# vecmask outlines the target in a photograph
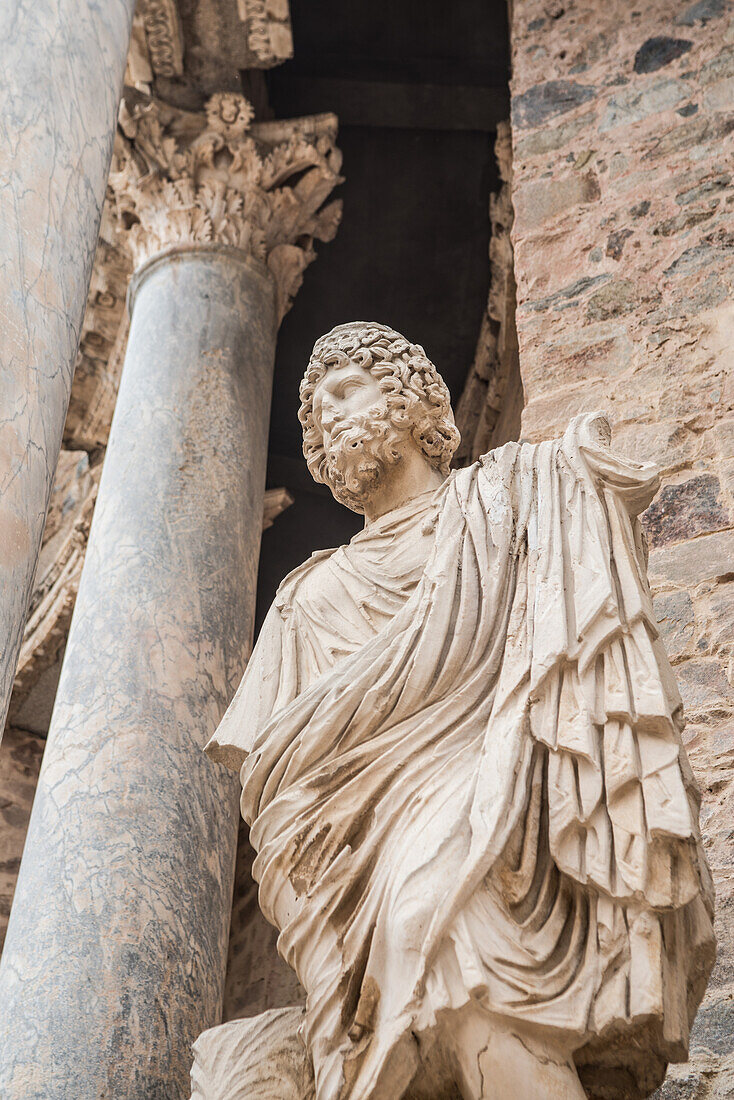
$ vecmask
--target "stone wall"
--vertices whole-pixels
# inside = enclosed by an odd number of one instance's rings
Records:
[[[701,0],[690,5],[669,0],[515,0],[512,22],[513,72],[513,191],[518,333],[525,400],[523,436],[533,440],[555,436],[574,413],[603,407],[612,415],[615,447],[634,458],[656,460],[664,475],[662,490],[645,517],[650,549],[650,570],[660,628],[676,668],[688,718],[686,742],[703,794],[702,824],[717,889],[718,965],[693,1031],[690,1064],[671,1068],[660,1097],[717,1100],[734,1096],[734,754],[734,532],[734,189],[734,12],[727,0]]]

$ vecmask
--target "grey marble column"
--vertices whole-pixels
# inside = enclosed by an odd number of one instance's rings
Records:
[[[147,262],[133,279],[133,322],[87,553],[0,969],[0,1095],[6,1100],[172,1100],[189,1096],[190,1043],[221,1016],[238,820],[238,782],[223,767],[211,764],[201,750],[237,686],[251,640],[261,525],[276,326],[275,288],[264,267],[233,248],[215,245],[174,249]]]
[[[2,76],[0,80],[0,732],[4,725],[44,523],[47,504],[59,452],[110,163],[115,125],[135,0],[2,0],[0,7],[0,41],[2,45]]]

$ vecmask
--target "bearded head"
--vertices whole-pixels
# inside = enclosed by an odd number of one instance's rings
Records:
[[[360,514],[388,473],[400,463],[406,447],[417,447],[432,466],[446,475],[460,438],[455,426],[448,389],[421,346],[412,344],[395,330],[372,322],[354,322],[338,326],[316,342],[300,388],[304,456],[314,480],[328,485],[336,499]],[[369,386],[362,386],[362,393],[349,412],[349,400],[334,401],[334,411],[322,416],[321,404],[326,407],[325,389],[337,395],[358,383],[361,371],[366,372]],[[343,376],[343,387],[321,386],[325,379]]]

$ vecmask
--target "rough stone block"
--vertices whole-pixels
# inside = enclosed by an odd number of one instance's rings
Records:
[[[689,40],[664,36],[655,36],[646,40],[636,53],[634,61],[634,72],[639,73],[649,73],[659,70],[689,51],[692,47],[693,43]]]
[[[683,590],[658,595],[653,602],[654,611],[667,652],[672,659],[688,655],[692,652],[694,639],[694,616],[693,605],[690,595]]]
[[[692,587],[702,582],[720,578],[734,576],[734,531],[724,531],[719,533],[707,535],[672,546],[657,549],[650,552],[649,571],[653,584],[665,582]]]
[[[684,10],[675,20],[676,25],[689,26],[694,26],[699,22],[704,24],[723,15],[727,8],[727,0],[698,0],[694,4]]]
[[[676,420],[662,419],[650,424],[637,421],[614,422],[614,447],[624,454],[639,461],[653,462],[663,474],[670,474],[685,466],[689,466],[696,460],[709,455],[708,442],[702,433],[690,429]]]
[[[731,679],[734,675],[734,531],[734,373],[732,369],[734,278],[731,251],[734,228],[731,151],[734,62],[734,8],[724,0],[689,0],[680,6],[661,0],[631,7],[620,0],[579,0],[552,19],[543,0],[513,6],[513,90],[516,101],[535,107],[539,88],[562,88],[576,80],[594,92],[586,101],[551,116],[558,125],[529,110],[515,126],[514,198],[522,212],[525,192],[571,169],[571,174],[594,171],[601,195],[593,203],[577,203],[573,219],[549,218],[538,226],[519,216],[513,232],[518,290],[517,326],[526,402],[522,435],[532,439],[556,436],[573,413],[602,406],[613,417],[615,445],[630,457],[658,463],[667,481],[646,517],[651,538],[650,569],[662,635],[674,659],[687,709],[686,740],[695,772],[704,786],[702,819],[723,914],[718,921],[720,956],[716,989],[724,999],[734,971],[734,746]],[[734,1064],[716,1040],[711,1049],[702,1046],[688,1066],[671,1068],[657,1100],[734,1100]],[[617,325],[625,334],[614,347],[597,336],[603,325]],[[716,1031],[718,1006],[701,1019],[700,1028]]]
[[[676,674],[686,713],[691,716],[703,711],[719,715],[730,713],[734,708],[734,691],[719,661],[712,658],[687,660],[676,666]]]
[[[564,327],[553,341],[548,343],[545,358],[527,364],[525,370],[525,383],[537,397],[549,393],[558,392],[559,387],[573,385],[593,379],[613,379],[627,370],[634,348],[626,328],[616,321],[577,329]]]
[[[692,87],[683,81],[672,79],[664,79],[643,90],[638,90],[637,86],[633,86],[610,99],[605,113],[599,125],[599,132],[603,133],[623,125],[629,126],[674,107],[684,99],[690,98]]]
[[[719,420],[713,428],[712,433],[716,450],[718,455],[723,458],[734,458],[734,418]]]
[[[733,868],[729,866],[727,877],[728,881],[725,887],[721,882],[717,883],[716,910],[716,920],[715,925],[718,947],[717,962],[711,977],[709,988],[710,993],[720,990],[728,992],[734,982],[734,882],[732,876]],[[729,827],[722,838],[724,845],[730,848],[732,840],[732,828]],[[716,868],[720,877],[722,869],[720,865]]]
[[[731,186],[731,175],[727,172],[718,172],[703,181],[676,194],[675,200],[678,205],[683,206],[709,199],[719,196]]]
[[[731,1100],[734,1095],[734,1058],[730,1057],[725,1059],[716,1075],[716,1079],[713,1084],[710,1096],[710,1100]]]
[[[567,175],[557,180],[540,180],[528,187],[518,199],[516,206],[516,214],[525,229],[529,230],[544,223],[551,218],[556,218],[569,212],[579,205],[598,201],[601,194],[597,177],[592,171],[580,175]]]
[[[566,145],[578,135],[587,132],[595,117],[593,113],[588,113],[553,126],[545,127],[521,137],[515,142],[514,156],[517,163],[530,158],[543,156]]]
[[[681,1068],[674,1066],[669,1069],[666,1079],[662,1086],[652,1095],[651,1100],[704,1100],[706,1087],[706,1078],[702,1072],[687,1066]]]
[[[728,45],[715,57],[702,66],[699,76],[699,79],[702,84],[709,84],[729,77],[734,75],[734,46]]]
[[[690,717],[684,732],[684,744],[704,797],[701,820],[705,833],[705,844],[717,891],[717,906],[728,897],[734,905],[734,849],[731,842],[734,837],[734,744],[731,715],[726,714],[717,719]],[[726,978],[720,964],[728,951],[729,966],[734,967],[734,925],[721,943],[717,970],[720,975],[719,984],[732,984],[734,977]]]
[[[604,321],[612,318],[630,313],[637,308],[640,298],[639,290],[631,280],[621,278],[608,283],[595,292],[589,300],[587,310],[587,318],[591,321]]]
[[[557,80],[542,83],[513,98],[512,105],[512,113],[513,125],[520,128],[527,128],[544,124],[550,119],[573,110],[594,98],[596,89],[568,80]]]
[[[734,77],[730,77],[711,85],[705,89],[703,97],[703,106],[706,111],[726,111],[731,109],[731,105],[734,101]]]
[[[691,1033],[691,1053],[694,1058],[698,1053],[710,1052],[720,1055],[730,1055],[734,1050],[734,991],[728,991],[718,996],[707,998],[704,1002],[699,1011]]]
[[[696,647],[700,653],[715,654],[724,659],[730,659],[734,654],[734,630],[731,626],[734,622],[734,583],[730,582],[717,585],[698,596],[695,601],[695,614],[697,627]]]
[[[663,487],[653,503],[644,514],[643,522],[651,546],[660,546],[689,539],[697,535],[725,529],[730,526],[730,517],[727,509],[721,499],[721,487],[718,478],[711,474],[705,473]]]

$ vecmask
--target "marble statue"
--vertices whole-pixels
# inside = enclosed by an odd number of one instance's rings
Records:
[[[575,417],[562,439],[537,445],[511,442],[464,469],[449,469],[458,440],[447,388],[422,348],[378,323],[342,324],[316,342],[301,388],[304,452],[312,476],[366,521],[347,546],[316,553],[282,582],[237,693],[206,751],[240,772],[263,914],[280,930],[278,948],[307,991],[306,1005],[224,1025],[198,1040],[194,1096],[334,1100],[533,1100],[539,1098],[635,1100],[658,1086],[668,1061],[686,1060],[689,1030],[713,963],[712,890],[700,840],[696,786],[681,741],[681,701],[653,619],[639,515],[657,493],[657,472],[611,453],[609,423],[599,414]]]

